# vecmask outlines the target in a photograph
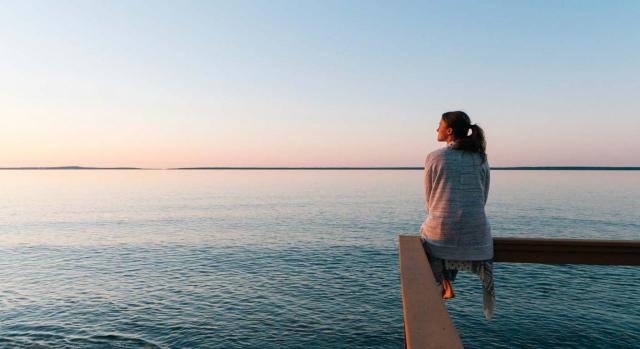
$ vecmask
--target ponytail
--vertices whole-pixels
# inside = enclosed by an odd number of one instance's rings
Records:
[[[452,148],[477,153],[482,157],[482,163],[486,162],[487,158],[486,151],[486,142],[483,129],[476,124],[471,124],[470,119],[467,114],[461,111],[456,111],[452,112],[443,113],[442,118],[448,126],[453,129],[454,143]],[[472,134],[468,134],[470,130]]]

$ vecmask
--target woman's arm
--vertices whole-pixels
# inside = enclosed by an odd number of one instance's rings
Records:
[[[490,167],[487,161],[485,164],[486,171],[484,187],[484,198],[485,204],[486,204],[488,197],[490,185]]]
[[[428,156],[425,162],[424,173],[424,185],[425,205],[425,209],[428,215],[429,209],[429,201],[431,193],[432,187],[432,168],[431,164],[430,159]]]

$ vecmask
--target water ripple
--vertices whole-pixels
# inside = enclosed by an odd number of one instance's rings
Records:
[[[86,173],[74,174],[74,181],[34,174],[20,190],[4,189],[2,206],[10,213],[0,217],[0,348],[403,348],[403,323],[398,269],[397,234],[415,234],[423,215],[420,173],[398,173],[241,173],[185,172],[107,175]],[[640,348],[640,271],[631,267],[561,266],[498,264],[496,268],[497,306],[494,320],[488,322],[483,319],[479,282],[472,276],[461,273],[455,285],[457,297],[446,304],[467,348],[561,347],[566,348]],[[495,234],[505,236],[532,235],[638,239],[640,185],[637,177],[621,176],[600,191],[601,177],[550,174],[547,182],[530,174],[514,175],[496,172],[488,209]],[[0,174],[6,184],[22,181],[18,174]],[[557,190],[555,183],[567,183],[565,191]]]

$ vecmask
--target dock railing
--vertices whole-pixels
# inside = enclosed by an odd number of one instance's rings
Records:
[[[399,240],[400,278],[402,294],[405,337],[405,347],[409,349],[436,348],[462,348],[462,342],[441,298],[440,290],[436,284],[419,236],[400,235]],[[554,264],[622,265],[633,266],[640,266],[640,240],[595,240],[571,239],[515,238],[498,237],[494,239],[494,262]]]

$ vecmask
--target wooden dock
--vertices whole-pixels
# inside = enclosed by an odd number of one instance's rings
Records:
[[[419,236],[410,236],[400,235],[399,241],[400,277],[402,294],[405,335],[405,345],[406,349],[463,348],[462,342],[441,298],[440,290],[436,284]],[[640,240],[596,240],[521,238],[494,238],[494,262],[558,264],[621,265],[640,266]]]

